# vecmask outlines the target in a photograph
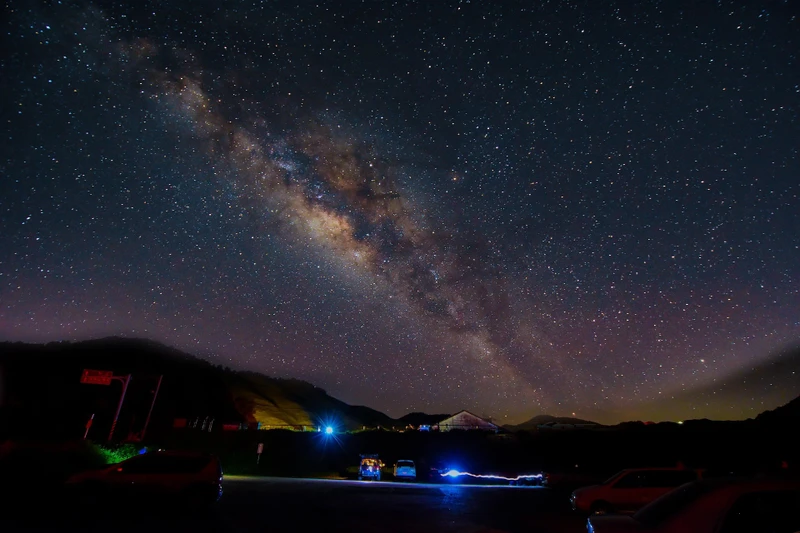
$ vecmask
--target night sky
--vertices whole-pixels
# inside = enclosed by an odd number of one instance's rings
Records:
[[[794,1],[567,1],[493,2],[265,1],[81,2],[6,0],[0,42],[0,340],[39,342],[119,335],[154,339],[225,365],[311,381],[347,403],[367,405],[397,417],[410,411],[453,412],[462,409],[516,423],[541,413],[614,421],[643,405],[649,418],[664,418],[658,403],[756,368],[800,336],[800,6]],[[770,407],[742,393],[721,416],[738,417]],[[800,393],[800,379],[788,379],[778,392],[784,401]],[[699,399],[691,416],[708,415]]]

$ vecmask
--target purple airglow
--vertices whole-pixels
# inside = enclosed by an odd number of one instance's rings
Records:
[[[475,474],[468,472],[463,472],[455,470],[450,470],[440,475],[443,477],[453,477],[466,476],[483,479],[494,479],[510,481],[516,481],[524,479],[541,479],[543,474],[531,474],[519,475],[515,477],[509,477],[496,475],[480,474]]]

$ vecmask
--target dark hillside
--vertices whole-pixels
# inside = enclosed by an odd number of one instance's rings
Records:
[[[411,425],[415,427],[422,425],[434,425],[450,417],[450,414],[429,414],[419,412],[409,413],[397,420],[405,425]]]
[[[213,422],[219,430],[223,423],[261,422],[262,426],[293,428],[331,424],[343,429],[393,425],[394,421],[384,414],[366,407],[354,407],[329,396],[324,390],[299,380],[273,378],[256,373],[234,371],[151,341],[132,339],[111,338],[75,343],[64,342],[36,345],[17,343],[0,343],[0,413],[3,431],[32,436],[55,435],[71,438],[82,436],[86,421],[94,412],[95,420],[90,436],[101,441],[108,433],[121,391],[121,383],[116,381],[109,386],[80,384],[82,369],[111,370],[116,375],[133,374],[115,435],[120,438],[139,433],[144,424],[159,374],[164,376],[147,434],[162,434],[171,428],[175,419],[185,419],[190,423]]]
[[[97,437],[107,432],[121,393],[122,383],[115,381],[109,386],[80,384],[82,369],[112,370],[115,375],[133,374],[125,400],[117,430],[120,437],[141,431],[159,375],[164,376],[149,430],[162,430],[171,425],[174,418],[208,417],[221,421],[237,421],[243,419],[236,409],[224,380],[225,370],[176,350],[148,341],[120,339],[104,339],[77,343],[52,343],[45,345],[29,345],[18,343],[0,344],[0,406],[15,430],[30,434],[74,436],[82,435],[85,422],[94,412],[95,422],[91,432]]]
[[[573,425],[598,424],[594,422],[570,417],[558,417],[550,415],[537,415],[529,420],[520,424],[506,427],[509,429],[516,430],[534,430],[538,428],[538,426],[548,424],[562,424]]]

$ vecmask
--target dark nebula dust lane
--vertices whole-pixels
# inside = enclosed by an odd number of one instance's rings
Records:
[[[622,417],[747,417],[800,394],[800,379],[736,389],[747,372],[768,367],[777,353],[800,340],[800,213],[798,12],[790,3],[643,4],[558,2],[481,6],[470,3],[189,3],[25,2],[11,2],[2,35],[3,144],[0,150],[0,339],[38,342],[115,335],[148,337],[233,366],[312,381],[345,401],[369,405],[397,417],[409,411],[447,412],[465,408],[510,423],[543,413],[616,421]],[[726,406],[709,401],[724,383]]]

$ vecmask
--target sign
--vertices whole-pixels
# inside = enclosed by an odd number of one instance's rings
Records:
[[[84,369],[79,382],[86,384],[110,385],[113,377],[113,371],[94,370],[90,369]]]
[[[259,443],[257,447],[257,460],[256,464],[258,465],[260,462],[260,458],[264,448],[264,444],[263,443]]]

